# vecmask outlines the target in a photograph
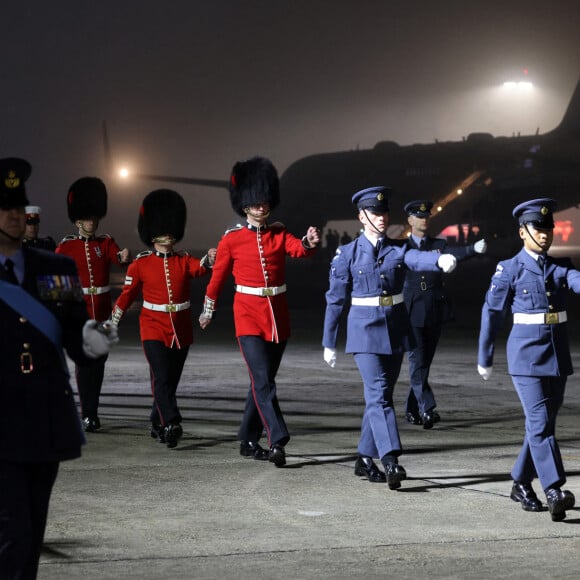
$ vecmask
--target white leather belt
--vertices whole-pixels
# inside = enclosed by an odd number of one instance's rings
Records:
[[[110,286],[97,287],[91,286],[93,287],[84,287],[82,288],[83,292],[83,294],[88,295],[98,295],[110,292]]]
[[[532,314],[522,313],[514,313],[513,318],[514,324],[557,324],[567,322],[567,314],[566,310],[561,312],[539,313]]]
[[[240,285],[235,286],[236,291],[241,293],[265,297],[278,295],[286,292],[287,288],[286,284],[275,287],[251,287]]]
[[[183,303],[175,304],[154,304],[147,301],[143,299],[143,307],[150,310],[154,311],[169,312],[177,312],[185,310],[190,308],[190,300]]]
[[[355,306],[393,306],[404,302],[403,294],[400,293],[395,295],[389,296],[363,297],[351,297],[351,304]]]

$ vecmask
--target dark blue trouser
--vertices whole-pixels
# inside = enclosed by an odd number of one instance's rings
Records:
[[[31,464],[0,461],[0,579],[5,580],[34,580],[37,575],[38,565],[46,524],[51,492],[58,473],[59,462]]]
[[[530,483],[537,475],[544,490],[551,486],[559,487],[567,481],[558,444],[555,436],[556,418],[563,401],[567,377],[548,377],[519,376],[513,375],[512,379],[524,411],[526,432],[524,442],[511,474],[514,480],[525,483]]]
[[[428,381],[430,369],[441,333],[441,325],[433,325],[435,326],[413,327],[413,332],[415,339],[416,347],[408,352],[410,387],[406,403],[405,412],[409,412],[422,414],[435,408],[436,404],[434,395]]]
[[[402,453],[402,447],[399,435],[393,401],[394,388],[400,372],[403,354],[383,355],[364,353],[355,353],[354,357],[362,378],[364,386],[365,409],[362,422],[361,433],[358,449],[360,454],[376,458],[381,458],[387,454],[398,456]]]
[[[104,377],[105,365],[108,355],[95,360],[86,366],[75,365],[75,372],[82,417],[97,418],[99,402]]]
[[[189,346],[180,349],[176,347],[166,347],[162,341],[144,340],[143,347],[145,355],[150,367],[151,386],[154,401],[150,416],[151,422],[156,425],[166,425],[170,423],[180,423],[182,418],[178,408],[176,393],[188,352]]]
[[[269,446],[275,444],[286,445],[290,438],[277,398],[275,378],[286,346],[286,341],[278,343],[267,341],[258,336],[239,336],[238,340],[241,352],[247,365],[251,382],[242,419],[238,433],[239,441],[259,441],[265,428]]]

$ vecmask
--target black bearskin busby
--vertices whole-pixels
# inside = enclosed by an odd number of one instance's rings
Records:
[[[144,244],[151,247],[155,238],[169,235],[177,242],[183,238],[186,224],[186,203],[180,194],[172,190],[160,189],[151,192],[144,198],[139,212],[138,231],[140,238]]]
[[[93,177],[83,177],[74,182],[69,189],[67,197],[68,214],[69,218],[73,223],[78,220],[94,218],[102,219],[107,214],[107,191],[105,185],[99,178]]]
[[[31,166],[27,161],[17,158],[5,158],[0,160],[0,208],[5,209],[9,209],[28,206],[29,202],[27,198],[24,184],[30,175],[32,170]]]
[[[257,156],[245,161],[237,162],[232,169],[229,184],[231,206],[238,215],[245,217],[244,208],[261,203],[268,202],[272,211],[278,206],[280,200],[279,181],[276,169],[269,159]]]

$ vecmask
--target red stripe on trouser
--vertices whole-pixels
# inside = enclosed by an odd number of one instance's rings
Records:
[[[257,410],[259,414],[267,436],[269,447],[271,444],[271,432],[269,427],[262,412],[261,408],[258,402],[255,389],[255,383],[253,375],[250,367],[245,357],[244,352],[240,343],[239,338],[238,340],[239,348],[245,363],[247,367],[251,382],[251,388],[254,401]]]

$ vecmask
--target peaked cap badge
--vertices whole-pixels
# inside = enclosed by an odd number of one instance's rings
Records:
[[[8,176],[5,180],[5,184],[8,189],[13,189],[19,187],[20,183],[20,178],[17,177],[15,172],[11,169],[8,174]]]

